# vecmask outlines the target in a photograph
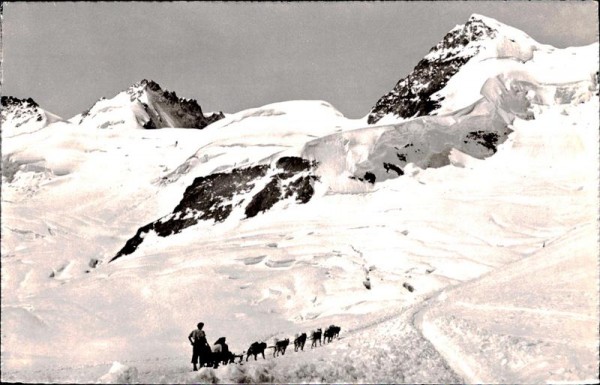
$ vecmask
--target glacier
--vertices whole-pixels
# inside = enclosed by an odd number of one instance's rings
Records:
[[[494,34],[480,36],[455,49],[442,42],[425,59],[466,55],[470,57],[433,95],[439,106],[425,113],[402,116],[389,112],[371,125],[364,119],[348,119],[325,101],[286,101],[224,115],[200,130],[177,127],[168,110],[150,114],[126,92],[97,103],[88,113],[64,120],[31,103],[15,102],[20,112],[2,108],[2,381],[46,382],[171,383],[226,382],[472,383],[593,382],[598,378],[598,110],[598,44],[560,49],[537,43],[526,34],[484,16],[474,15],[469,22]],[[251,168],[266,170],[250,189],[237,191],[231,196],[232,213],[222,221],[202,220],[165,237],[148,230],[134,252],[112,260],[143,225],[168,220],[196,180]],[[190,347],[185,337],[200,319],[211,342],[225,335],[232,351],[242,353],[254,340],[271,341],[335,323],[343,328],[339,339],[325,346],[248,363],[190,372]],[[313,176],[311,200],[299,204],[295,198],[281,199],[250,217],[243,208],[277,175],[281,159],[295,158],[317,163],[314,169],[300,171]],[[144,130],[144,124],[159,117],[169,124]]]

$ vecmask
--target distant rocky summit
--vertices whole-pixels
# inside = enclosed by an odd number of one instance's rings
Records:
[[[81,125],[91,125],[101,128],[110,128],[120,126],[149,129],[166,128],[190,128],[201,129],[225,117],[221,111],[207,115],[204,114],[201,107],[195,99],[179,98],[175,92],[162,89],[159,84],[151,80],[144,80],[135,84],[111,99],[101,99],[80,115],[77,123]]]
[[[22,99],[10,96],[2,96],[0,99],[0,105],[4,108],[6,108],[14,106],[24,106],[37,107],[39,106],[32,98]]]
[[[31,119],[39,121],[43,120],[42,112],[38,109],[39,106],[32,98],[22,99],[10,96],[2,96],[0,99],[1,110],[0,114],[0,118],[3,124],[9,117],[15,120],[15,126],[18,127],[26,123]]]
[[[484,18],[473,15],[466,23],[453,29],[420,61],[409,75],[399,81],[391,91],[379,99],[368,115],[368,123],[373,124],[378,122],[384,115],[393,114],[403,118],[408,118],[431,114],[441,106],[442,99],[433,95],[444,88],[451,77],[457,73],[463,65],[480,52],[482,41],[496,37],[498,30],[486,24]]]
[[[64,120],[60,117],[48,112],[43,109],[31,98],[21,99],[10,96],[2,96],[0,102],[0,125],[3,137],[9,137],[34,132],[52,123]]]

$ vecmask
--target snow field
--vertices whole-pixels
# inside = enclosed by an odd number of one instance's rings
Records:
[[[481,161],[455,149],[449,152],[451,166],[424,169],[414,164],[406,165],[406,176],[371,185],[348,179],[359,163],[381,154],[371,154],[386,130],[407,128],[401,124],[359,129],[360,123],[343,118],[329,105],[308,101],[280,103],[231,115],[202,131],[170,129],[152,131],[107,129],[75,130],[71,124],[54,124],[36,132],[3,141],[3,156],[22,167],[12,178],[2,177],[2,381],[115,382],[512,382],[585,381],[597,375],[597,269],[598,103],[590,47],[579,50],[556,50],[562,60],[554,62],[539,49],[523,67],[529,73],[550,65],[580,65],[564,79],[552,74],[553,84],[509,70],[482,88],[487,100],[501,104],[505,113],[495,117],[504,123],[515,106],[497,82],[531,101],[535,120],[514,119],[511,134],[495,155]],[[202,223],[164,239],[150,233],[137,252],[110,264],[90,265],[110,259],[139,226],[168,214],[195,177],[241,165],[270,161],[280,154],[311,152],[323,164],[316,194],[306,206],[280,202],[271,210],[248,220],[233,217],[221,224]],[[287,353],[284,357],[191,373],[189,334],[198,321],[204,321],[209,343],[225,335],[232,352],[241,353],[253,341],[287,337],[334,323],[343,327],[340,340],[309,353]],[[471,119],[484,122],[490,110],[479,96],[461,110],[445,116],[404,122],[417,131]],[[371,290],[363,283],[369,277]]]
[[[598,110],[598,101],[596,97],[589,103],[565,106],[563,110],[539,107],[534,121],[516,123],[514,137],[487,164],[504,163],[509,174],[523,172],[523,160],[537,171],[521,179],[522,199],[529,194],[538,198],[531,204],[541,208],[553,208],[532,215],[526,211],[504,226],[515,229],[517,222],[528,236],[545,236],[546,240],[526,258],[440,296],[439,302],[433,302],[422,311],[420,324],[424,334],[468,382],[593,382],[598,375],[598,283],[596,275],[598,269],[597,174],[590,171],[597,169],[598,117],[591,112]],[[554,235],[540,231],[544,228],[554,231]],[[555,223],[554,230],[543,224]]]

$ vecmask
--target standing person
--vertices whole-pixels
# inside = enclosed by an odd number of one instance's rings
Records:
[[[203,352],[208,344],[207,343],[205,332],[202,329],[205,324],[201,322],[197,324],[197,329],[193,330],[189,335],[188,338],[193,347],[193,353],[192,358],[193,370],[197,372],[197,364],[199,360],[202,367],[202,358]]]

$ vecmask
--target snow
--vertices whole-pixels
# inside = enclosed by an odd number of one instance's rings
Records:
[[[597,224],[593,222],[575,228],[565,236],[547,244],[543,250],[500,271],[492,273],[484,279],[462,287],[449,293],[443,302],[433,304],[423,313],[422,326],[425,335],[451,363],[460,356],[460,370],[468,382],[485,382],[496,381],[504,383],[517,382],[524,383],[595,382],[598,364],[597,326],[599,322],[597,310],[598,296],[596,275],[597,267]]]
[[[549,89],[550,97],[558,98],[558,90],[552,87],[557,83],[564,87],[585,90],[584,94],[589,94],[588,88],[593,82],[592,75],[597,69],[597,61],[598,43],[579,48],[575,51],[571,48],[560,50],[546,46],[541,46],[530,52],[532,54],[517,61],[514,52],[497,53],[489,54],[489,49],[484,51],[472,59],[466,64],[460,70],[437,95],[444,98],[438,116],[464,108],[481,98],[480,91],[485,82],[490,78],[499,77],[505,79],[507,88],[516,87],[520,84],[531,83],[538,83]],[[547,100],[543,92],[537,91],[536,95]]]
[[[3,171],[9,164],[14,172],[2,179],[2,381],[147,383],[254,382],[458,383],[463,382],[582,382],[598,378],[598,267],[598,95],[594,75],[598,66],[597,45],[574,49],[537,49],[525,64],[507,58],[480,61],[456,75],[464,84],[462,95],[455,77],[447,84],[447,114],[366,128],[364,120],[348,120],[326,101],[291,101],[235,112],[200,131],[171,128],[156,130],[110,129],[59,122],[13,137],[2,136]],[[306,206],[283,202],[251,219],[232,217],[220,224],[200,223],[164,239],[151,232],[134,254],[106,264],[140,226],[169,214],[193,179],[219,170],[267,162],[288,154],[311,156],[321,162],[315,196]],[[488,124],[495,119],[511,125],[512,133],[493,156],[481,160],[454,148],[447,155],[449,166],[434,168],[409,162],[403,177],[384,180],[372,185],[348,177],[407,135],[424,138],[455,133],[463,122]],[[191,348],[186,337],[199,321],[204,322],[209,343],[225,335],[232,351],[240,354],[254,341],[268,342],[334,324],[342,326],[340,338],[327,345],[274,358],[266,350],[267,359],[191,372]],[[111,122],[125,119],[107,100],[96,105]],[[532,103],[530,116],[520,116],[512,91]],[[402,133],[392,141],[389,132]],[[362,284],[369,277],[370,291]]]
[[[118,362],[114,362],[109,371],[109,372],[98,379],[98,382],[103,383],[123,383],[125,384],[138,383],[138,373],[137,368],[133,367],[129,367]]]
[[[488,79],[498,77],[506,79],[506,88],[511,89],[511,83],[541,83],[549,87],[554,83],[559,83],[569,87],[566,83],[591,82],[590,74],[594,74],[597,69],[598,42],[585,47],[575,47],[559,49],[549,45],[539,43],[521,31],[484,16],[473,14],[469,21],[480,21],[492,31],[489,36],[474,38],[465,45],[458,45],[450,48],[443,46],[443,40],[424,58],[432,62],[441,60],[447,62],[453,58],[464,58],[468,60],[450,79],[442,89],[431,95],[431,100],[440,101],[441,107],[435,111],[436,115],[450,114],[474,104],[480,97],[481,88]],[[379,119],[378,124],[396,124],[407,120],[390,113]],[[412,93],[428,85],[424,83],[412,86]],[[558,97],[564,90],[551,90],[551,97]],[[450,32],[465,29],[465,25],[458,25]],[[538,92],[539,97],[544,98],[544,92]],[[489,32],[479,31],[484,34]]]
[[[557,202],[552,207],[560,212],[519,216],[519,221],[501,222],[513,229],[518,222],[529,233],[544,235],[542,245],[527,257],[488,274],[481,279],[447,292],[422,310],[420,323],[425,335],[454,367],[458,368],[467,382],[537,383],[546,382],[592,382],[597,378],[598,358],[598,288],[597,275],[598,267],[597,176],[590,171],[598,167],[598,157],[593,155],[598,143],[597,118],[590,118],[598,108],[597,101],[569,109],[570,117],[543,107],[543,112],[515,132],[510,153],[508,147],[489,161],[501,161],[502,157],[510,154],[510,172],[518,172],[524,158],[537,172],[522,179],[523,197],[528,189],[539,194],[539,198],[530,204],[543,208],[542,200],[565,199],[562,204]],[[565,228],[564,234],[550,237],[540,232],[542,222],[560,222]],[[571,191],[570,197],[559,198],[565,190]]]
[[[32,133],[54,123],[64,121],[61,117],[44,110],[38,107],[20,105],[17,107],[13,106],[7,108],[3,108],[0,119],[1,121],[1,130],[3,138],[10,138],[21,135]]]
[[[82,116],[78,124],[85,123],[86,126],[103,128],[132,129],[138,128],[146,122],[137,120],[137,115],[147,116],[142,105],[143,100],[131,100],[131,96],[126,90],[118,94],[114,97],[110,99],[103,98],[96,102],[89,111],[87,116]]]

